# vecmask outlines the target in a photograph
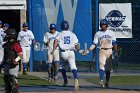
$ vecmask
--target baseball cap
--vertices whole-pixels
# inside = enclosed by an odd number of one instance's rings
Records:
[[[8,23],[4,23],[3,27],[9,27],[9,24]]]
[[[24,22],[23,25],[23,27],[28,27],[28,23],[26,22]]]

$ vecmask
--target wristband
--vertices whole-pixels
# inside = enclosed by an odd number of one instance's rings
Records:
[[[20,57],[19,55],[18,57],[14,60],[18,62],[21,58]]]

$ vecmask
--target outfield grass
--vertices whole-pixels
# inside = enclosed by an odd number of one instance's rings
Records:
[[[56,84],[52,83],[51,83],[46,80],[33,76],[29,75],[25,76],[26,75],[19,75],[18,80],[20,86],[41,86],[39,85],[44,86],[50,86],[51,85],[52,86]],[[4,76],[0,75],[0,85],[4,85],[3,77]]]
[[[134,85],[138,86],[136,85],[140,86],[140,76],[111,76],[110,81],[110,86],[134,86],[132,85],[136,86]],[[91,82],[97,84],[99,83],[99,77],[96,77],[94,78],[85,79],[89,82]]]

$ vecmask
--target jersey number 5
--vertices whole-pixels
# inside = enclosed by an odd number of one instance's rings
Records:
[[[64,39],[64,44],[70,44],[70,36],[65,36]]]

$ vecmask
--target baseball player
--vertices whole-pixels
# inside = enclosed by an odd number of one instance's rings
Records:
[[[73,74],[74,78],[74,82],[75,88],[78,88],[79,86],[78,82],[77,69],[75,61],[75,56],[74,51],[76,47],[76,50],[80,53],[82,53],[82,51],[81,51],[79,46],[77,37],[73,32],[68,30],[69,29],[69,25],[67,21],[63,21],[61,24],[62,33],[61,31],[58,36],[56,38],[53,45],[53,51],[51,52],[55,52],[57,48],[58,43],[59,45],[61,56],[62,62],[61,64],[62,68],[61,66],[62,70],[61,68],[62,75],[64,79],[64,83],[63,86],[66,86],[68,83],[66,72],[65,68],[64,67],[64,63],[68,61],[69,65],[70,68]]]
[[[3,64],[5,65],[4,68],[4,79],[5,89],[5,93],[19,93],[19,89],[18,82],[16,78],[18,77],[19,66],[18,63],[22,56],[22,49],[20,45],[17,41],[16,39],[17,35],[16,31],[13,29],[9,29],[8,28],[7,33],[5,37],[6,40],[7,38],[7,40],[6,44],[5,42],[3,46],[4,48],[4,59]]]
[[[0,61],[0,72],[1,74],[2,64],[4,53],[3,46],[2,48],[3,42],[3,37],[2,36],[3,32],[2,25],[2,21],[0,19],[0,54],[1,52]]]
[[[9,26],[9,24],[8,23],[4,23],[3,28],[0,28],[0,35],[1,35],[2,39],[2,43],[0,45],[1,46],[7,41],[4,39],[6,35],[6,30],[8,30]],[[1,57],[0,58],[0,62],[2,62],[3,61],[4,51],[3,47],[0,47]],[[2,68],[3,70],[3,66],[5,65],[1,64],[0,70],[0,72]],[[2,26],[2,21],[0,21],[0,27]]]
[[[34,46],[35,44],[35,48],[37,46],[36,43],[34,36],[31,30],[28,30],[28,23],[26,22],[24,22],[22,28],[23,26],[23,30],[19,32],[17,39],[19,41],[22,48],[23,54],[22,62],[23,66],[23,75],[27,75],[27,70],[30,56],[30,52],[32,41],[33,41]]]
[[[4,51],[3,46],[2,48],[3,44],[3,38],[0,34],[0,54],[1,52],[0,61],[0,74],[3,69],[3,65],[2,62],[3,64]]]
[[[96,33],[94,37],[94,39],[93,43],[90,47],[89,49],[88,49],[84,52],[83,52],[85,55],[95,48],[96,46],[99,47],[99,68],[100,82],[100,86],[103,87],[109,87],[110,72],[112,64],[112,48],[114,48],[115,54],[116,57],[117,55],[117,42],[115,37],[115,33],[114,35],[113,31],[107,29],[108,25],[108,21],[106,19],[102,19],[100,22],[100,24],[101,30],[97,32]],[[104,70],[106,73],[106,81],[104,85],[103,79],[104,81]]]
[[[0,61],[0,66],[1,64],[0,69],[0,73],[1,71],[1,69],[2,67],[1,68],[2,64],[4,54],[4,51],[2,45],[3,47],[3,38],[0,34],[0,54],[1,52]]]
[[[53,22],[51,25],[50,23],[50,31],[45,34],[44,37],[44,43],[47,47],[48,51],[48,56],[47,54],[48,58],[47,64],[48,66],[48,80],[50,81],[54,80],[55,82],[57,79],[58,72],[59,66],[59,53],[58,46],[56,49],[54,53],[53,54],[51,53],[53,49],[53,45],[54,39],[55,39],[59,32],[57,31],[56,30],[56,26]]]

